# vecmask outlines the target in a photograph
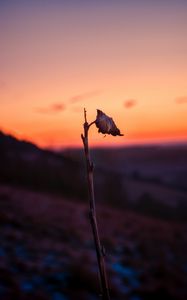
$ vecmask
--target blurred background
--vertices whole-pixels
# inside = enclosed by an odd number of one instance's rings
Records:
[[[124,136],[120,137],[99,134],[94,124],[90,129],[90,140],[91,156],[95,166],[94,175],[97,213],[101,241],[105,249],[111,299],[143,300],[160,298],[181,300],[187,298],[187,94],[186,86],[187,70],[186,52],[187,48],[187,3],[181,0],[177,1],[93,1],[34,1],[0,1],[0,223],[0,300],[14,299],[27,300],[35,299],[52,300],[95,300],[100,298],[100,291],[96,258],[88,214],[89,208],[83,146],[80,136],[83,131],[83,110],[86,106],[89,123],[96,119],[96,109],[100,109],[113,118]]]

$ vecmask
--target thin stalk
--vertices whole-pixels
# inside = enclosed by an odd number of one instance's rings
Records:
[[[88,139],[88,132],[91,125],[95,123],[95,121],[89,124],[88,124],[87,120],[86,111],[84,108],[84,117],[85,121],[84,126],[84,136],[82,133],[81,137],[83,141],[85,155],[87,174],[87,179],[89,194],[89,215],[95,246],[98,264],[100,279],[101,291],[102,299],[105,300],[110,300],[109,290],[105,265],[105,256],[104,249],[101,245],[98,228],[96,215],[95,200],[94,186],[93,175],[93,171],[94,169],[93,164],[90,158],[90,155]]]

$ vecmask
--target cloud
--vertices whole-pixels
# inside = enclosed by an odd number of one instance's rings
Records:
[[[134,99],[127,99],[126,101],[125,99],[124,106],[124,107],[128,109],[131,108],[137,104],[137,101]]]
[[[175,97],[175,102],[178,104],[183,104],[187,103],[187,96],[181,96],[176,98]]]
[[[66,108],[66,106],[62,103],[55,103],[47,107],[43,108],[38,108],[34,110],[37,112],[43,114],[52,114],[60,112],[65,110]]]
[[[55,103],[45,107],[41,107],[35,108],[35,112],[42,114],[53,114],[64,111],[66,109],[66,105],[63,103]],[[96,90],[89,92],[75,95],[71,97],[67,100],[67,106],[72,105],[70,104],[75,104],[84,100],[88,100],[86,99],[91,98],[101,94],[101,91],[97,90]],[[80,107],[72,107],[72,109],[71,110],[75,112],[80,112],[84,109]]]
[[[101,94],[101,91],[97,90],[93,91],[91,91],[86,93],[80,94],[78,94],[70,98],[69,101],[71,103],[75,103],[91,98]]]
[[[61,103],[55,103],[57,104],[53,104],[50,108],[51,108],[51,111],[56,112],[62,111],[65,110],[65,105]]]

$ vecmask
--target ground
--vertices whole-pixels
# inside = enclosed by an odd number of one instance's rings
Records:
[[[14,299],[21,300],[37,299],[50,300],[66,300],[71,299],[90,300],[99,299],[98,271],[91,230],[88,215],[88,204],[72,199],[30,191],[7,185],[0,185],[0,300]],[[111,298],[113,300],[129,299],[130,300],[157,299],[161,297],[180,300],[187,299],[187,224],[183,223],[160,220],[143,216],[129,211],[116,209],[103,205],[97,204],[97,214],[102,243],[106,250],[106,262],[108,274]]]

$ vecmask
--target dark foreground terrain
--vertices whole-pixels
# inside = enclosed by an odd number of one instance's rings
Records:
[[[92,300],[100,299],[99,294],[98,276],[96,260],[88,217],[87,204],[47,194],[35,193],[7,185],[0,185],[0,300],[14,299],[19,300],[41,299],[46,300],[79,300]],[[105,205],[97,207],[100,231],[103,243],[106,249],[106,259],[109,276],[109,281],[112,300],[127,299],[131,300],[150,299],[168,299],[187,300],[187,224],[171,221],[166,221],[138,215],[127,210],[120,211]]]

